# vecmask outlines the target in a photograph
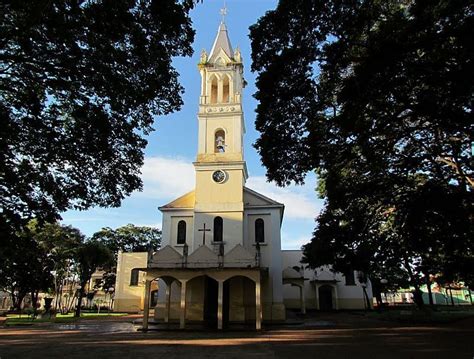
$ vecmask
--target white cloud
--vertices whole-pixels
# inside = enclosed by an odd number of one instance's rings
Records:
[[[142,197],[144,196],[151,199],[173,199],[182,195],[194,189],[195,177],[193,164],[189,160],[180,158],[160,157],[146,157],[144,165],[142,168],[143,192],[136,194]]]
[[[142,169],[143,188],[143,192],[135,194],[141,197],[146,197],[150,199],[172,200],[194,189],[195,183],[195,176],[194,167],[189,159],[165,157],[155,156],[157,157],[146,157],[144,165]],[[292,186],[281,188],[272,183],[267,183],[265,176],[255,176],[248,179],[246,186],[256,191],[285,205],[285,218],[296,219],[312,220],[318,215],[322,205],[322,201],[317,199],[317,196],[314,190],[314,185]]]
[[[313,187],[309,185],[299,186],[294,185],[282,188],[267,182],[265,177],[261,176],[257,176],[248,178],[246,186],[260,193],[285,205],[285,218],[302,219],[308,219],[313,220],[320,212],[322,205],[322,201],[318,199]]]
[[[160,223],[148,223],[144,222],[146,223],[134,223],[135,226],[140,227],[148,227],[155,228],[159,230],[162,230],[162,224]]]
[[[302,245],[309,243],[311,240],[311,236],[304,236],[306,235],[296,237],[296,238],[286,233],[282,233],[281,245],[283,250],[287,249],[297,249],[297,250],[301,249]]]

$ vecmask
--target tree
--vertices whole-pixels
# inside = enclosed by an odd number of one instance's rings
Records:
[[[84,242],[85,236],[77,229],[71,226],[60,225],[56,222],[52,223],[45,223],[40,227],[37,221],[30,221],[34,225],[31,226],[35,239],[43,252],[47,254],[52,263],[51,273],[54,277],[54,284],[55,304],[56,308],[62,308],[63,294],[64,289],[75,275],[74,258],[76,248]]]
[[[470,33],[474,20],[471,1],[337,1],[298,1],[280,0],[277,9],[269,12],[251,27],[253,70],[257,72],[257,129],[261,134],[255,145],[267,170],[267,177],[281,185],[303,182],[307,171],[317,171],[326,207],[318,222],[312,242],[304,247],[305,260],[312,266],[324,264],[349,265],[382,280],[388,273],[396,273],[399,279],[408,278],[417,291],[423,276],[438,273],[456,273],[456,279],[472,278],[474,245],[472,136],[473,130],[472,95],[474,88],[473,47]],[[438,204],[441,198],[445,208],[456,208],[457,217]]]
[[[77,248],[75,258],[77,263],[79,276],[79,285],[77,299],[77,304],[75,313],[75,317],[80,317],[82,300],[85,293],[85,287],[87,283],[91,278],[92,274],[99,268],[105,269],[112,265],[114,258],[112,252],[103,244],[94,240],[89,240]]]
[[[114,253],[114,263],[111,267],[110,270],[105,272],[102,279],[102,288],[109,291],[114,289],[116,274],[116,263],[119,251],[126,252],[142,252],[155,251],[160,249],[162,232],[156,228],[144,226],[136,226],[132,224],[128,224],[128,225],[120,227],[115,230],[107,227],[93,234],[92,239],[102,243]]]
[[[22,301],[27,294],[31,295],[33,309],[36,310],[39,291],[48,292],[54,290],[57,294],[61,292],[61,285],[66,271],[70,265],[68,261],[73,259],[72,250],[83,241],[84,236],[76,229],[69,226],[61,226],[56,223],[45,223],[41,225],[38,221],[32,219],[22,231],[17,231],[14,235],[4,238],[0,246],[0,252],[2,257],[0,261],[0,286],[11,294],[15,309],[20,310]]]
[[[192,0],[94,1],[33,0],[21,1],[6,0],[1,2],[0,41],[0,162],[0,223],[2,227],[10,227],[22,220],[34,217],[51,221],[59,218],[59,213],[68,209],[86,209],[92,206],[119,206],[122,199],[133,191],[141,188],[140,169],[143,164],[143,151],[147,142],[145,138],[152,130],[153,117],[178,110],[182,103],[181,94],[183,90],[178,81],[178,74],[171,64],[173,56],[191,56],[194,33],[188,13],[194,4]]]
[[[116,258],[119,251],[128,252],[143,252],[151,250],[155,251],[160,248],[162,231],[156,228],[144,226],[136,226],[132,224],[128,224],[128,225],[120,227],[115,230],[107,227],[100,230],[100,231],[93,234],[92,239],[99,241],[107,246],[114,254]]]

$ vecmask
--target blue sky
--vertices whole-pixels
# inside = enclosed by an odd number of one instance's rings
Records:
[[[156,118],[154,126],[156,130],[148,138],[149,142],[145,152],[145,164],[142,169],[143,191],[134,193],[128,198],[124,200],[120,208],[94,208],[87,211],[69,211],[63,214],[63,223],[73,225],[89,236],[103,227],[115,228],[130,223],[157,227],[161,227],[161,214],[157,208],[194,188],[194,168],[192,164],[196,157],[197,145],[197,116],[200,82],[200,78],[197,66],[201,50],[205,49],[209,52],[215,38],[220,20],[219,9],[223,7],[223,0],[204,0],[191,13],[193,24],[196,32],[193,58],[175,58],[174,65],[180,74],[180,81],[186,90],[183,96],[184,105],[180,111],[170,115]],[[265,180],[265,170],[256,151],[251,145],[259,137],[254,125],[256,102],[252,96],[255,92],[255,75],[250,72],[251,54],[249,35],[249,26],[255,23],[267,11],[275,8],[277,0],[227,0],[228,13],[226,20],[229,36],[233,47],[239,46],[243,57],[245,78],[248,84],[244,91],[244,111],[247,132],[245,136],[245,157],[249,172],[247,186],[267,196],[285,204],[285,216],[282,228],[282,249],[299,249],[301,245],[309,241],[314,227],[314,219],[322,208],[323,202],[317,198],[315,191],[316,181],[314,174],[308,175],[305,185],[279,188]]]

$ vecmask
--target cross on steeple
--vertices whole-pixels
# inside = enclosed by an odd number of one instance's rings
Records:
[[[198,229],[198,231],[203,232],[203,245],[205,245],[205,236],[206,232],[211,231],[210,229],[206,229],[206,225],[204,222],[203,227],[202,229]]]
[[[220,9],[220,13],[222,17],[222,23],[225,23],[225,17],[227,14],[227,10],[226,3],[224,0],[224,7]]]

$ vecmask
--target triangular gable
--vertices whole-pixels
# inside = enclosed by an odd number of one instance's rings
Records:
[[[277,206],[284,207],[284,205],[261,194],[257,192],[246,187],[244,187],[244,205],[247,206]]]
[[[202,245],[197,249],[190,255],[188,257],[187,262],[187,266],[196,268],[211,267],[218,267],[218,258],[217,254],[212,251],[208,246]]]
[[[245,249],[241,244],[238,244],[224,256],[224,267],[247,267],[254,266],[255,262],[255,256]]]
[[[182,196],[163,206],[162,206],[158,208],[162,211],[167,209],[182,208],[194,208],[195,202],[195,192],[194,190],[190,192],[189,192]]]
[[[233,61],[231,57],[228,56],[226,52],[222,49],[220,49],[216,51],[216,52],[209,60],[210,63],[214,63],[219,65],[225,66]],[[220,58],[222,58],[223,61],[220,65],[218,60]]]
[[[149,267],[161,267],[165,268],[176,267],[177,265],[181,265],[182,261],[182,255],[173,248],[168,245],[155,252],[150,263]]]

